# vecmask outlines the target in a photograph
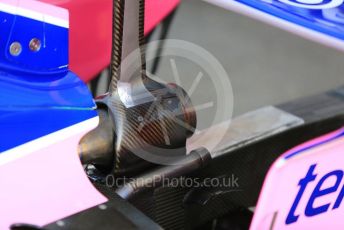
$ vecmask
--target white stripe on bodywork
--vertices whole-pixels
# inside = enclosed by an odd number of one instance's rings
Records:
[[[6,164],[15,160],[26,156],[39,150],[59,142],[62,140],[65,140],[75,135],[83,132],[87,132],[93,129],[98,126],[99,120],[99,116],[92,118],[79,123],[60,130],[39,138],[16,147],[5,151],[0,154],[0,166]],[[77,154],[77,149],[75,149],[75,154]]]
[[[230,0],[202,0],[207,2],[235,12],[237,12],[249,17],[259,20],[276,27],[283,29],[287,31],[298,35],[305,38],[322,44],[329,47],[334,48],[341,51],[344,51],[344,41],[340,39],[315,31],[293,23],[276,17],[255,9],[238,2]]]
[[[18,6],[7,4],[3,2],[0,1],[0,11],[11,14],[16,15],[22,16],[28,18],[54,25],[66,28],[69,28],[69,20],[64,19],[53,16],[46,13],[43,13],[28,9]],[[51,6],[59,10],[63,11],[67,11],[67,10],[53,6]]]

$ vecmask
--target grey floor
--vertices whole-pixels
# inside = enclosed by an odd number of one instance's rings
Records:
[[[234,94],[234,116],[238,115],[265,105],[276,104],[327,90],[344,84],[344,53],[331,49],[246,17],[220,8],[198,0],[184,0],[178,10],[169,34],[169,38],[186,40],[205,48],[217,58],[225,68],[230,78]],[[198,73],[192,65],[184,64],[177,60],[178,68],[184,85],[187,89]],[[158,77],[168,79],[171,74],[170,63],[165,57],[157,73]],[[199,97],[211,97],[215,92],[205,83],[198,86],[200,92]]]

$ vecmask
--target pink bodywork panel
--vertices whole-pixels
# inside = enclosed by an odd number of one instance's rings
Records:
[[[91,119],[69,127],[2,153],[0,156],[0,172],[1,190],[0,195],[1,199],[0,212],[0,229],[8,229],[11,224],[20,223],[32,224],[42,226],[100,204],[108,200],[94,188],[85,173],[77,152],[78,144],[82,136],[98,125],[98,116]]]
[[[327,211],[313,216],[305,216],[305,210],[308,202],[316,186],[324,175],[337,170],[344,171],[344,135],[337,137],[339,134],[343,133],[344,129],[337,131],[308,142],[293,149],[282,155],[271,167],[266,177],[258,202],[250,229],[254,230],[277,229],[275,230],[288,229],[302,230],[309,229],[344,229],[343,213],[344,207],[343,203],[337,208],[333,209],[333,206],[337,199],[343,187],[344,180],[340,180],[337,190],[328,194],[316,198],[313,204],[314,208],[327,204],[331,204]],[[293,204],[300,189],[299,183],[306,175],[311,166],[316,164],[314,171],[316,175],[315,180],[308,183],[294,213],[298,218],[296,222],[286,224],[286,220]],[[336,177],[330,177],[322,184],[321,189],[325,189],[334,186],[336,181]],[[291,157],[287,158],[285,157],[304,149],[304,150]],[[328,142],[318,145],[324,141]],[[308,148],[315,145],[313,148]]]

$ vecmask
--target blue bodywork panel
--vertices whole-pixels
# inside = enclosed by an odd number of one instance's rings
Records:
[[[276,17],[301,26],[339,39],[344,40],[344,9],[343,0],[265,0],[267,1],[259,0],[234,0],[243,4]]]
[[[0,68],[8,70],[17,70],[21,72],[30,72],[41,75],[68,71],[68,28],[66,28],[27,18],[22,16],[10,14],[4,12],[0,12],[0,36],[1,36],[3,45],[0,46]],[[10,55],[10,46],[13,42],[20,42],[22,45],[22,52],[17,56]],[[32,38],[38,38],[42,43],[41,48],[38,52],[34,52],[29,49],[29,43]]]
[[[68,28],[63,27],[21,16],[4,12],[0,11],[0,114],[0,153],[25,143],[59,130],[97,116],[95,109],[95,104],[87,87],[77,76],[68,69]],[[22,49],[19,55],[11,55],[10,48],[14,42],[21,43]],[[41,40],[41,48],[37,51],[30,50],[29,45],[32,38]]]

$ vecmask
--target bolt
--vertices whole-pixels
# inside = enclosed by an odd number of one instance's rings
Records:
[[[30,50],[34,52],[38,52],[40,50],[41,46],[41,41],[39,39],[35,38],[34,38],[30,40],[29,46]]]
[[[22,51],[22,45],[18,42],[13,42],[10,47],[10,54],[13,56],[19,56]]]
[[[99,208],[99,209],[103,210],[107,209],[107,206],[103,204],[102,204],[98,206]]]
[[[65,225],[65,222],[60,220],[61,221],[58,221],[56,222],[57,226],[62,227],[66,226]]]

